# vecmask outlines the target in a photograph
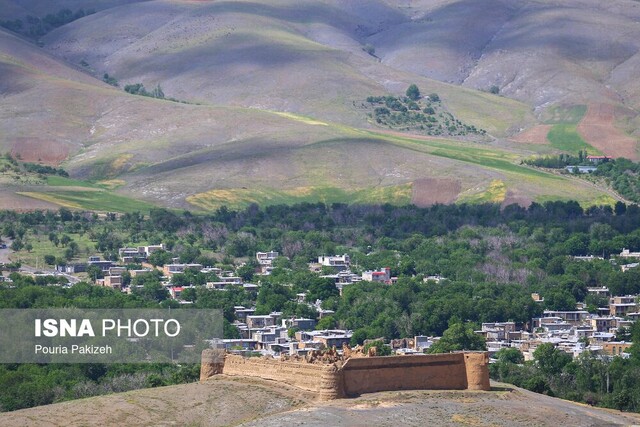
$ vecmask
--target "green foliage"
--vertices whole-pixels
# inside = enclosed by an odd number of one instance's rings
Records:
[[[608,160],[597,165],[597,169],[593,173],[594,176],[603,177],[608,184],[618,193],[628,200],[635,202],[640,202],[640,163],[635,163],[627,159],[621,158]],[[562,169],[568,166],[593,166],[594,164],[587,160],[587,150],[579,150],[577,156],[566,154],[560,154],[556,156],[550,156],[540,157],[524,160],[523,163],[534,166],[541,167]],[[617,213],[624,214],[624,205],[620,201],[617,205]]]
[[[456,351],[467,351],[486,350],[486,346],[484,338],[480,335],[476,334],[471,326],[466,325],[459,321],[456,321],[445,330],[440,340],[431,346],[428,351],[430,354],[445,353]]]
[[[12,20],[0,21],[0,26],[29,37],[36,39],[41,37],[54,29],[62,26],[81,18],[95,13],[95,10],[91,9],[88,10],[80,9],[75,12],[67,8],[59,10],[56,14],[48,14],[41,18],[28,15],[24,21],[20,19]]]
[[[409,99],[413,101],[417,101],[421,96],[419,88],[415,84],[411,84],[407,89],[405,94]]]
[[[11,411],[29,407],[117,392],[122,392],[140,388],[186,383],[197,381],[199,374],[199,365],[189,364],[182,365],[160,364],[114,364],[110,365],[94,364],[56,364],[46,365],[24,364],[14,364],[12,365],[0,365],[0,411]]]
[[[172,254],[164,250],[157,250],[150,254],[148,259],[149,263],[155,266],[163,266],[172,262]]]
[[[472,125],[464,124],[450,113],[444,109],[437,94],[432,94],[428,97],[422,99],[417,85],[413,84],[407,89],[405,97],[383,96],[370,96],[366,98],[367,104],[362,105],[371,112],[367,113],[378,125],[400,130],[409,131],[431,135],[454,136],[477,135],[485,135],[487,132]]]
[[[132,293],[146,301],[153,302],[161,302],[169,298],[169,291],[160,283],[160,272],[156,270],[151,272],[139,274],[134,277],[131,284],[132,289]]]
[[[161,99],[165,99],[169,101],[175,102],[186,103],[185,101],[181,101],[171,97],[166,97],[159,83],[158,85],[150,91],[147,90],[142,83],[136,83],[132,84],[125,85],[124,89],[127,93],[154,98]],[[117,86],[117,81],[115,81],[115,86]],[[105,74],[105,78],[109,75]]]
[[[495,356],[499,363],[522,364],[524,361],[524,357],[520,351],[515,348],[503,348],[498,351]]]
[[[526,164],[539,167],[561,169],[567,166],[592,165],[587,159],[587,150],[579,150],[577,156],[562,153],[556,156],[550,156],[538,157],[524,160],[523,163]]]
[[[366,341],[367,337],[367,331],[363,328],[361,328],[354,331],[353,332],[350,342],[350,345],[353,347],[358,345],[362,345],[365,339]]]
[[[560,373],[566,365],[570,363],[572,359],[572,356],[558,349],[551,343],[543,343],[537,347],[533,354],[534,358],[543,374],[548,375],[556,375]]]
[[[619,158],[614,161],[609,161],[598,165],[598,169],[594,173],[594,175],[604,177],[618,193],[627,199],[640,204],[640,163],[635,163],[627,159]]]
[[[608,286],[615,295],[640,293],[640,270],[623,272],[607,260],[579,261],[572,258],[573,254],[616,254],[624,247],[640,250],[640,209],[635,205],[618,205],[615,210],[599,207],[584,209],[575,202],[549,202],[524,208],[518,206],[472,205],[434,206],[430,208],[310,203],[293,206],[251,207],[238,212],[224,208],[203,216],[161,209],[104,218],[69,210],[18,213],[0,210],[0,235],[17,240],[23,249],[16,255],[26,260],[28,243],[33,246],[33,253],[64,255],[65,250],[87,255],[82,237],[108,258],[115,257],[118,247],[164,242],[172,253],[230,269],[248,260],[230,258],[226,252],[233,242],[235,253],[250,257],[243,274],[253,279],[254,250],[276,250],[290,258],[277,261],[278,267],[271,276],[259,276],[260,290],[248,292],[240,286],[228,286],[224,292],[207,289],[202,284],[213,278],[193,270],[174,276],[174,282],[196,285],[183,291],[183,298],[196,308],[222,308],[225,338],[239,337],[239,331],[231,323],[235,321],[234,306],[256,307],[259,315],[281,310],[285,316],[317,317],[317,313],[305,303],[298,304],[296,294],[306,292],[309,303],[321,298],[323,307],[336,313],[317,322],[319,328],[345,328],[354,330],[353,345],[368,339],[410,337],[416,335],[442,335],[439,352],[480,347],[469,323],[514,321],[521,324],[541,315],[543,305],[532,301],[530,293],[540,292],[549,308],[567,308],[581,300],[596,308],[602,302],[586,293],[586,286]],[[607,363],[586,356],[568,363],[556,351],[541,352],[536,363],[523,362],[511,348],[498,353],[498,362],[490,367],[493,377],[550,394],[596,402],[601,405],[635,409],[635,379],[639,376],[637,351],[632,347],[630,360]],[[82,283],[69,288],[50,286],[52,278],[31,278],[12,272],[13,287],[0,283],[0,308],[33,307],[85,307],[116,308],[179,305],[168,299],[156,272],[131,278],[132,295]],[[307,270],[307,262],[326,253],[348,253],[360,270],[388,266],[399,280],[393,286],[363,282],[345,286],[341,298],[332,283]],[[35,404],[68,397],[38,396],[25,389],[25,404]],[[143,386],[169,383],[163,375],[139,382]],[[448,280],[423,282],[422,277],[439,274]],[[610,377],[609,393],[605,390],[607,373]]]
[[[88,277],[92,280],[95,280],[104,278],[104,274],[102,270],[99,266],[92,265],[87,268],[87,273]]]
[[[277,311],[282,311],[293,298],[294,296],[293,291],[289,288],[280,284],[264,283],[260,288],[256,302],[256,309],[255,313],[258,315],[265,315]]]
[[[493,85],[489,88],[489,92],[496,95],[500,93],[500,89],[499,86],[495,85]]]
[[[375,57],[375,48],[374,46],[370,44],[366,44],[362,49],[368,54]]]
[[[392,350],[390,346],[384,344],[384,342],[380,340],[375,340],[364,345],[363,350],[364,354],[368,354],[370,348],[375,348],[376,356],[388,356],[392,354]]]
[[[103,81],[108,84],[112,86],[117,87],[119,86],[118,80],[112,76],[111,76],[107,73],[106,72],[103,76]]]
[[[316,325],[316,330],[324,330],[333,329],[337,327],[337,323],[335,317],[333,316],[325,316],[318,321]]]
[[[545,308],[550,310],[569,311],[576,309],[576,299],[569,292],[562,290],[551,290],[545,294]]]
[[[124,90],[128,93],[136,95],[146,96],[150,96],[150,93],[145,89],[143,84],[141,83],[137,83],[135,84],[131,84],[125,85]]]

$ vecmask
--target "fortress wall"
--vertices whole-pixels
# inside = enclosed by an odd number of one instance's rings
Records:
[[[333,363],[328,365],[260,358],[245,358],[241,356],[228,354],[220,364],[219,354],[214,354],[212,350],[204,350],[201,380],[220,373],[256,377],[277,381],[317,393],[320,399],[327,400],[373,392],[395,390],[490,390],[488,366],[488,352],[401,356],[349,358],[341,367]]]
[[[467,376],[464,353],[405,356],[355,358],[347,360],[343,367],[345,394],[349,396],[372,392],[390,390],[440,389],[467,390]]]
[[[331,365],[310,364],[305,362],[283,361],[272,359],[266,359],[253,357],[247,358],[237,355],[230,354],[226,356],[223,373],[227,375],[240,375],[256,377],[278,381],[307,390],[322,394],[331,395],[338,394],[329,388],[338,386],[337,381],[332,382],[331,380],[338,370],[332,372]]]

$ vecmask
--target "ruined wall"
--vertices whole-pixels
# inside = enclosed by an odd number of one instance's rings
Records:
[[[227,355],[224,365],[223,373],[227,375],[244,375],[277,381],[318,393],[321,399],[334,399],[342,396],[342,380],[340,370],[334,365],[311,364],[303,361],[281,361],[273,359],[255,358],[246,358],[236,355]]]
[[[264,378],[284,383],[317,393],[321,399],[326,400],[372,392],[394,390],[444,389],[453,390],[490,390],[488,367],[488,354],[483,352],[428,355],[374,357],[351,358],[342,364],[316,364],[294,361],[284,361],[260,358],[246,358],[236,355],[226,355],[222,372],[228,375],[240,375]],[[206,379],[205,373],[211,372],[220,373],[218,359],[207,354],[203,351],[203,367],[201,371],[201,380]]]
[[[202,352],[201,360],[200,381],[203,381],[212,376],[223,373],[224,365],[226,356],[226,352],[223,350],[211,349],[207,349]]]

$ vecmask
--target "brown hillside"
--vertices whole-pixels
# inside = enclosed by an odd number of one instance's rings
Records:
[[[220,105],[230,105],[299,113],[322,119],[360,126],[369,126],[362,113],[353,106],[371,94],[402,93],[411,82],[419,83],[425,93],[436,92],[443,93],[450,89],[406,67],[399,67],[364,52],[363,48],[371,35],[410,21],[402,9],[380,0],[361,0],[345,2],[336,0],[301,2],[290,0],[269,1],[257,0],[252,2],[236,1],[204,2],[155,1],[113,8],[57,29],[44,38],[45,49],[76,64],[85,61],[100,75],[106,71],[124,84],[143,82],[148,88],[160,84],[167,94],[176,98]],[[470,116],[478,113],[511,119],[512,124],[521,121],[530,123],[530,117],[517,116],[509,107],[495,113],[491,108],[479,109],[470,96],[460,96],[451,105],[464,120],[478,120]],[[483,124],[493,134],[503,134],[505,130]]]
[[[126,83],[142,82],[151,87],[159,84],[174,97],[202,102],[289,111],[359,126],[365,125],[350,103],[372,93],[401,92],[409,82],[420,83],[425,92],[445,90],[424,77],[486,91],[495,85],[502,95],[523,101],[540,111],[558,102],[580,104],[603,101],[637,109],[640,105],[637,96],[639,85],[632,70],[640,51],[640,8],[633,2],[611,4],[590,0],[562,0],[549,7],[545,1],[491,0],[482,4],[471,0],[393,2],[380,0],[298,2],[293,0],[196,2],[158,0],[116,7],[72,23],[50,33],[44,40],[46,49],[74,63],[85,60],[100,74],[106,71]],[[373,57],[362,50],[366,44],[376,49]],[[468,109],[453,105],[453,109],[464,116]],[[532,125],[519,126],[513,116],[511,130]],[[483,114],[492,116],[491,108],[484,108]]]
[[[547,136],[552,127],[551,125],[538,125],[517,134],[511,137],[510,140],[520,143],[541,144],[548,144],[549,142]]]
[[[586,142],[595,147],[607,155],[614,157],[624,157],[636,161],[640,158],[635,140],[618,129],[614,127],[615,113],[615,109],[612,105],[606,104],[589,104],[587,112],[585,116],[579,124],[577,129]]]
[[[356,398],[320,403],[310,393],[264,380],[252,380],[220,376],[201,384],[193,384],[142,390],[74,401],[0,414],[0,423],[4,426],[104,426],[127,425],[148,426],[171,425],[218,426],[228,425],[265,426],[298,425],[315,426],[337,425],[344,426],[360,426],[364,425],[395,426],[399,424],[410,426],[434,425],[517,426],[579,426],[630,425],[640,423],[640,416],[590,407],[540,395],[509,386],[496,387],[495,391],[485,392],[453,391],[412,391],[372,393]]]

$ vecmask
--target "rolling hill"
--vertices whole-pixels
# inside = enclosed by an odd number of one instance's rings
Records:
[[[171,207],[209,210],[224,204],[239,207],[251,203],[291,203],[296,201],[430,203],[493,201],[503,203],[575,198],[584,204],[614,202],[616,195],[579,180],[534,170],[519,164],[524,157],[564,149],[546,136],[550,128],[564,124],[553,120],[555,111],[582,108],[583,115],[565,124],[594,151],[637,158],[636,101],[632,65],[638,49],[635,1],[610,6],[565,0],[550,8],[543,2],[491,2],[491,7],[479,7],[475,2],[438,0],[393,2],[380,0],[256,1],[98,1],[52,2],[3,0],[0,20],[32,14],[39,17],[64,7],[94,9],[98,12],[54,29],[40,40],[43,48],[0,29],[0,151],[10,151],[26,160],[62,164],[76,180],[36,186],[0,179],[4,194],[74,207],[92,206],[110,210],[128,210],[132,205],[115,201],[119,195]],[[487,130],[487,138],[434,138],[378,127],[362,108],[368,96],[401,95],[412,82],[425,94],[438,93],[446,110],[462,122]],[[181,103],[129,94],[121,88],[139,82],[149,89],[160,86],[165,94]],[[598,27],[612,30],[587,33],[598,16],[607,17]],[[119,88],[101,82],[104,73],[118,80]],[[500,97],[487,92],[492,85],[499,87]]]
[[[355,398],[319,403],[311,393],[265,380],[221,376],[201,384],[188,384],[135,391],[66,402],[0,414],[0,423],[4,426],[44,425],[51,426],[136,425],[152,426],[165,425],[216,426],[230,425],[247,426],[272,426],[291,425],[324,426],[328,425],[361,426],[364,421],[382,426],[409,425],[429,425],[522,426],[578,426],[633,425],[640,423],[640,417],[635,414],[596,408],[557,399],[498,383],[490,392],[456,391],[412,391],[371,393]]]
[[[145,0],[58,0],[54,1],[46,0],[0,0],[1,19],[24,19],[26,16],[43,17],[47,14],[55,13],[62,9],[68,8],[74,11],[81,9],[97,11],[138,1],[147,1]]]

